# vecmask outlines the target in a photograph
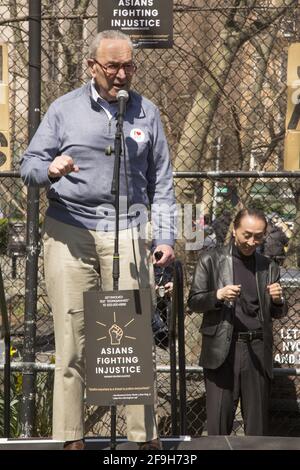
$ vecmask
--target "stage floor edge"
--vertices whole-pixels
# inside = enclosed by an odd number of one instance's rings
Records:
[[[178,450],[182,451],[201,450],[300,450],[300,437],[258,436],[203,436],[195,438],[188,436],[180,436],[176,437],[161,438],[164,450]],[[63,450],[63,441],[47,439],[27,439],[23,438],[17,439],[1,439],[0,440],[0,450]],[[97,438],[85,437],[86,450],[100,450],[110,451],[110,438]],[[135,451],[138,448],[136,443],[130,442],[123,438],[119,438],[115,441],[117,442],[116,451],[129,450]]]

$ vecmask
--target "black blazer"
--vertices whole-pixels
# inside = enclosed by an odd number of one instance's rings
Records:
[[[229,284],[233,284],[232,244],[201,253],[196,267],[188,301],[189,308],[195,312],[204,312],[201,330],[203,336],[200,363],[204,368],[215,369],[222,365],[228,355],[233,335],[233,322],[234,310],[229,303],[218,301],[216,295],[217,290]],[[256,279],[259,302],[259,317],[264,335],[264,364],[265,370],[270,378],[272,377],[273,362],[272,351],[273,342],[272,327],[272,318],[280,318],[286,314],[287,306],[285,300],[281,306],[273,303],[267,291],[266,286],[275,282],[279,282],[280,274],[279,266],[273,261],[256,252]]]

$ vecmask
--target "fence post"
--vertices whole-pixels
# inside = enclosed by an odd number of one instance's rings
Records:
[[[29,187],[27,198],[27,246],[26,269],[25,314],[24,315],[24,346],[23,359],[24,363],[23,376],[23,394],[21,406],[21,433],[22,437],[31,437],[33,434],[35,410],[35,378],[36,374],[34,369],[35,355],[36,318],[37,304],[37,300],[39,241],[39,188]],[[34,0],[29,0],[29,109],[28,118],[29,140],[32,138],[40,122],[41,70],[41,2]]]
[[[178,343],[178,354],[179,376],[179,399],[180,421],[180,434],[185,435],[187,431],[187,414],[186,391],[186,374],[185,351],[185,329],[184,306],[184,294],[183,273],[182,264],[178,261],[175,262],[176,276],[176,284],[174,287],[176,294],[177,313]]]
[[[170,362],[170,373],[171,409],[171,431],[173,436],[178,435],[178,424],[177,401],[177,363],[176,340],[176,335],[177,317],[178,309],[176,292],[177,286],[177,272],[175,268],[176,264],[174,262],[173,281],[174,279],[171,312],[171,317],[169,320],[169,340]]]
[[[173,436],[178,434],[178,414],[177,405],[179,405],[180,417],[180,432],[182,435],[186,433],[186,383],[184,332],[184,325],[183,276],[181,261],[177,260],[174,262],[173,281],[174,281],[173,288],[172,306],[170,322],[169,323],[169,338],[170,360],[171,403],[171,420],[172,434]],[[178,340],[179,389],[179,400],[177,396],[177,354],[176,337]]]

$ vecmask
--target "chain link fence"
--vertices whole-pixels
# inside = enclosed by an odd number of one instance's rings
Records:
[[[178,181],[186,193],[193,191],[197,184],[198,204],[198,217],[196,207],[191,219],[192,229],[189,233],[189,238],[177,241],[177,255],[182,259],[185,275],[185,293],[188,294],[199,252],[225,244],[230,241],[233,220],[239,209],[245,205],[261,209],[265,212],[268,221],[267,236],[261,248],[262,253],[277,260],[281,267],[281,281],[288,304],[288,314],[285,318],[273,321],[274,347],[273,352],[275,375],[273,383],[270,432],[274,435],[299,435],[299,408],[300,386],[299,378],[295,374],[295,369],[299,368],[300,360],[299,351],[300,347],[299,336],[300,321],[299,312],[300,279],[298,234],[299,230],[297,203],[297,189],[300,181],[291,174],[288,178],[284,172],[258,174],[245,172],[230,173],[230,177],[225,173],[210,174],[203,172],[202,176],[175,179],[177,187]],[[205,410],[202,405],[205,401],[205,393],[202,372],[196,370],[201,348],[201,335],[199,331],[203,315],[186,310],[185,326],[187,370],[191,372],[187,374],[188,391],[189,433],[199,435],[205,430]],[[242,417],[237,415],[235,433],[242,433]],[[202,232],[199,249],[196,242],[195,232]],[[194,246],[193,250],[186,250],[188,241],[190,246]],[[176,200],[181,203],[180,194]],[[275,176],[281,173],[282,177]]]
[[[192,231],[202,231],[206,248],[224,243],[229,239],[231,219],[242,204],[263,208],[272,224],[288,238],[279,257],[289,309],[288,317],[274,323],[274,367],[279,370],[274,380],[271,415],[272,433],[279,435],[300,435],[299,402],[299,377],[280,373],[284,368],[297,369],[297,351],[290,350],[283,337],[290,329],[300,331],[299,306],[300,221],[299,208],[299,181],[296,177],[277,176],[283,168],[283,141],[285,128],[287,51],[290,43],[300,41],[300,8],[296,0],[234,1],[218,1],[186,0],[174,2],[174,48],[167,50],[136,49],[137,72],[132,87],[156,103],[160,109],[172,156],[173,166],[176,172],[175,185],[178,204],[192,206]],[[42,0],[42,73],[41,80],[42,116],[55,98],[81,85],[88,77],[86,61],[89,41],[97,31],[97,0],[50,1]],[[20,435],[19,409],[22,397],[22,354],[24,330],[25,262],[24,239],[27,206],[25,189],[18,177],[0,177],[0,240],[1,260],[12,333],[12,359],[15,366],[12,373],[12,435]],[[0,7],[0,39],[9,45],[10,118],[12,169],[18,170],[20,158],[28,143],[28,0],[2,0]],[[36,379],[36,412],[35,435],[51,436],[51,409],[54,354],[54,343],[52,318],[43,279],[42,255],[39,262],[36,352],[36,361],[40,364]],[[187,371],[188,433],[195,436],[205,433],[205,396],[202,374],[198,367],[201,337],[198,331],[202,316],[186,310],[185,326]],[[170,363],[167,340],[167,334],[170,303],[168,295],[161,295],[158,288],[158,324],[152,324],[157,346],[157,377],[159,428],[162,435],[171,435],[170,400],[170,384],[168,372],[159,370]],[[87,408],[86,435],[110,435],[109,415],[105,407]],[[185,291],[187,295],[199,249],[186,250],[186,240],[178,240],[175,251],[185,267]],[[125,421],[122,407],[118,407],[118,435],[125,435]],[[40,225],[47,205],[46,195],[42,191],[40,206]],[[237,415],[235,433],[242,433],[241,417]],[[165,283],[158,272],[157,285]],[[4,403],[0,385],[0,407]],[[190,172],[206,172],[199,175],[192,177]],[[225,171],[236,171],[235,175],[225,175]],[[274,173],[259,175],[262,171]]]

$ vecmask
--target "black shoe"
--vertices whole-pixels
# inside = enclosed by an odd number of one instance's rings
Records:
[[[162,450],[162,446],[161,441],[157,438],[149,441],[138,443],[138,446],[139,450]]]
[[[84,450],[85,446],[83,439],[79,439],[81,440],[67,441],[65,442],[64,446],[64,450]]]

